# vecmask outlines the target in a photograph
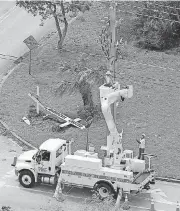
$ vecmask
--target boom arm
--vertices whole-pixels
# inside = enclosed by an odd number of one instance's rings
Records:
[[[101,108],[108,128],[110,133],[108,137],[107,138],[107,149],[108,153],[111,149],[114,149],[116,152],[117,154],[120,150],[121,153],[123,151],[122,146],[121,140],[122,138],[122,134],[120,133],[118,133],[114,119],[111,112],[111,106],[112,104],[117,102],[121,97],[126,98],[131,98],[133,95],[133,87],[131,86],[129,86],[125,89],[113,91],[115,90],[114,89],[104,86],[104,85],[100,87]]]
[[[111,104],[115,103],[117,101],[122,97],[127,98],[131,98],[133,94],[133,90],[132,86],[129,86],[129,88],[121,90],[118,90],[113,92],[109,94],[101,100],[101,106],[102,112],[104,116],[106,122],[110,133],[118,133],[113,117],[111,113]]]

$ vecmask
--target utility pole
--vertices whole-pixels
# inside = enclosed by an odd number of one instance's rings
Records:
[[[114,1],[112,1],[112,5],[110,7],[110,24],[111,36],[112,34],[111,38],[110,53],[109,68],[111,72],[112,74],[113,72],[113,80],[114,78],[113,82],[115,82],[115,65],[116,49],[115,45],[116,43],[116,28],[115,30],[116,24],[116,6]]]
[[[112,5],[111,3],[109,14],[110,12],[110,22],[111,38],[110,52],[109,67],[110,71],[113,75],[113,83],[115,83],[115,79],[116,65],[115,66],[116,58],[116,4],[114,0],[112,0]],[[115,102],[112,106],[112,113],[115,123],[116,121],[116,104]]]

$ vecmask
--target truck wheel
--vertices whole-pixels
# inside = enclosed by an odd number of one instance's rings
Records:
[[[111,187],[109,187],[111,186],[105,183],[100,183],[96,186],[96,190],[99,194],[102,199],[106,198],[111,195],[114,195],[114,193]]]
[[[34,186],[35,184],[35,179],[33,173],[27,170],[23,170],[25,171],[20,172],[19,179],[20,184],[24,187],[26,188],[30,188]]]

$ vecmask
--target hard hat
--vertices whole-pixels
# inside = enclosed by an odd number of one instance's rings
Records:
[[[111,72],[109,70],[108,72],[107,70],[106,75],[111,75],[112,76]]]
[[[142,136],[145,137],[145,134],[143,132]]]

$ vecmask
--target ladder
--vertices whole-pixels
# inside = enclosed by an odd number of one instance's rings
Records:
[[[29,93],[28,96],[32,98],[37,104],[38,102],[40,106],[45,110],[59,118],[67,122],[63,124],[67,125],[70,124],[71,124],[80,129],[85,129],[85,126],[80,123],[77,122],[77,120],[72,120],[74,119],[70,118],[63,114],[54,110],[55,109],[52,109],[42,104],[38,98],[38,96],[34,96],[33,94]]]

